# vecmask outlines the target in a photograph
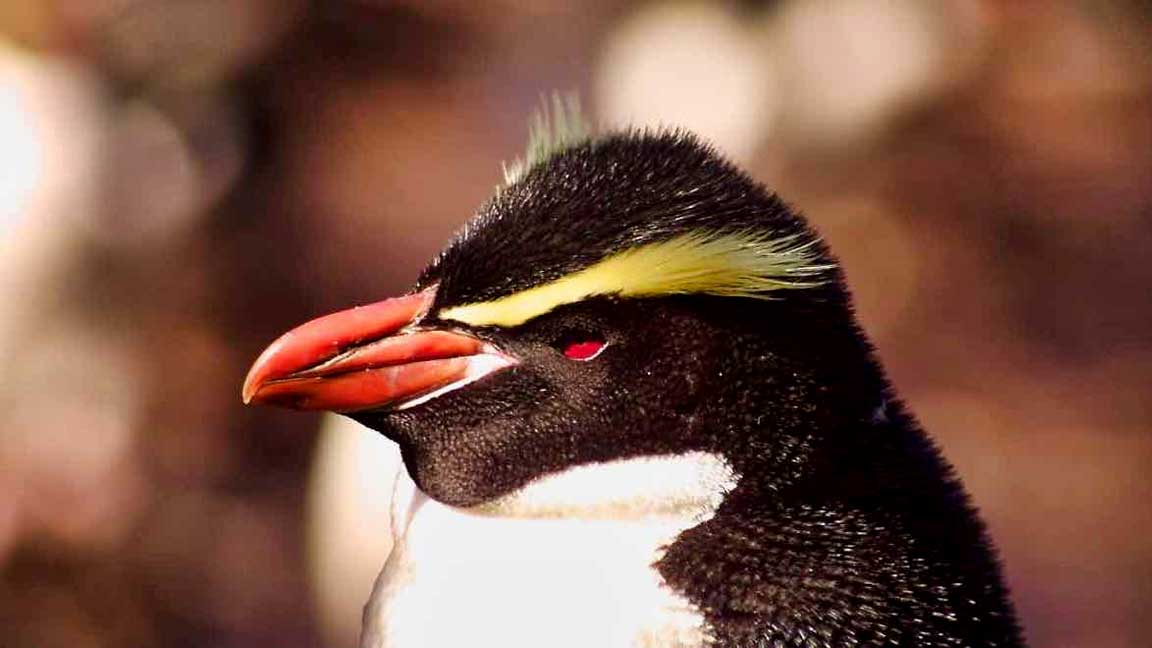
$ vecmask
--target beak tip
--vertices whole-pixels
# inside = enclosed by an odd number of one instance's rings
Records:
[[[249,406],[258,395],[264,383],[263,371],[257,371],[260,367],[259,361],[249,372],[245,379],[241,392],[242,403]]]

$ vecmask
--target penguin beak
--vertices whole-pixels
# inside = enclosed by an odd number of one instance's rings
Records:
[[[479,379],[498,370],[512,365],[516,362],[485,342],[459,332],[416,325],[432,304],[436,288],[432,289],[327,315],[301,325],[278,338],[257,359],[247,375],[242,392],[243,402],[287,407],[292,409],[349,412],[386,408],[403,409]]]

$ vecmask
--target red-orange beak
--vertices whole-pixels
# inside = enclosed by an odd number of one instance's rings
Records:
[[[428,310],[434,297],[434,288],[424,291],[324,316],[306,323],[280,337],[261,354],[248,373],[242,392],[243,402],[274,405],[296,409],[349,412],[390,406],[400,408],[475,380],[516,362],[478,339],[452,331],[414,328],[414,323]]]

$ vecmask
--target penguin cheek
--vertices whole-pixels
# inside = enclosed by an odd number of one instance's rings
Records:
[[[506,436],[508,429],[486,426],[452,439],[442,438],[429,442],[412,444],[410,451],[405,453],[405,463],[418,486],[432,498],[448,505],[471,508],[512,492],[532,479],[539,469],[548,465],[550,453],[547,447],[535,448],[530,455],[519,451],[520,446]]]
[[[436,444],[415,444],[404,455],[405,463],[417,486],[430,497],[442,503],[459,507],[475,506],[499,495],[497,484],[499,480],[498,465],[493,465],[488,454],[473,448],[455,452],[447,451]]]
[[[557,418],[552,409],[564,400],[561,389],[529,364],[522,364],[492,376],[479,383],[445,395],[436,401],[435,406],[390,414],[392,429],[399,432],[390,436],[400,444],[406,467],[418,486],[433,499],[454,506],[474,506],[508,493],[556,464],[559,453],[553,449],[548,432]]]

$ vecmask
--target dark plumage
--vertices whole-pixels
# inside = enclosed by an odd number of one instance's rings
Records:
[[[819,285],[773,292],[767,300],[691,293],[628,299],[604,294],[561,306],[517,326],[471,326],[439,318],[446,308],[497,299],[565,276],[625,250],[692,232],[754,232],[809,241],[816,238],[802,218],[776,197],[689,135],[678,133],[624,133],[578,144],[530,168],[524,177],[502,189],[420,277],[416,290],[435,290],[435,297],[418,327],[450,329],[501,349],[519,363],[410,409],[385,407],[353,412],[353,418],[399,442],[406,466],[420,489],[443,503],[464,507],[485,504],[540,477],[578,465],[637,456],[708,452],[723,456],[740,478],[710,519],[676,536],[655,566],[667,585],[698,607],[712,644],[720,647],[961,646],[1021,646],[1021,639],[988,538],[954,473],[893,393],[864,335],[854,322],[847,289],[826,247],[812,245],[812,263],[824,267]],[[556,351],[570,340],[606,341],[601,357],[576,363]]]

